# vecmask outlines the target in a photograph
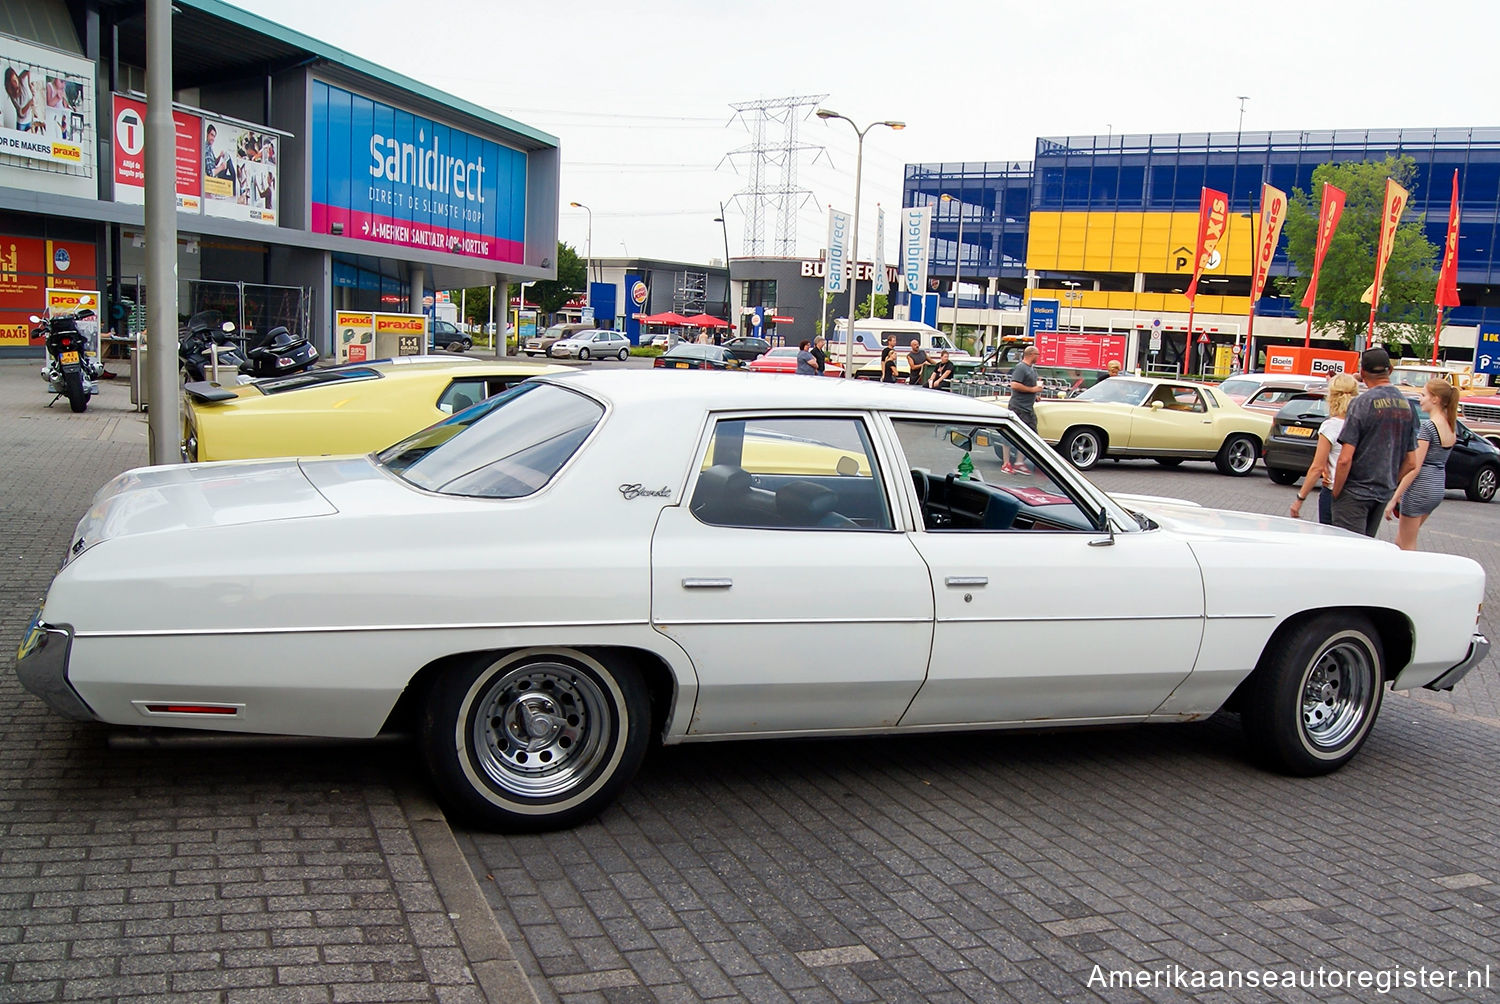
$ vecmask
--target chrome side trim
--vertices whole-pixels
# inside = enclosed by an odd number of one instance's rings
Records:
[[[423,624],[321,625],[266,628],[183,628],[77,632],[75,637],[83,638],[161,637],[354,633],[425,631],[502,630],[546,628],[550,629],[563,628],[570,629],[600,627],[650,627],[650,621],[643,619],[605,621],[569,621],[510,623],[499,622],[448,624]]]
[[[1483,634],[1475,632],[1471,639],[1471,643],[1464,659],[1426,685],[1424,689],[1439,691],[1451,690],[1472,668],[1485,658],[1491,645]]]

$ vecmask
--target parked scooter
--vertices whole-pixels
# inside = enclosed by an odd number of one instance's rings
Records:
[[[179,359],[187,382],[205,381],[217,377],[221,380],[237,381],[239,373],[247,368],[247,361],[237,346],[232,343],[232,335],[237,326],[231,321],[221,321],[221,313],[216,310],[199,311],[190,317],[185,328],[179,335]]]
[[[296,373],[311,367],[319,357],[317,349],[303,335],[294,335],[284,326],[277,326],[270,329],[248,348],[248,371],[256,378]]]
[[[79,311],[45,318],[32,314],[30,320],[38,326],[32,335],[45,339],[46,361],[41,373],[54,396],[48,407],[64,396],[68,399],[72,413],[81,413],[86,410],[88,398],[98,393],[98,380],[103,371],[103,365],[89,338],[79,330],[79,322],[94,319],[97,315],[92,308],[84,306]],[[84,296],[81,302],[86,305],[91,298]]]

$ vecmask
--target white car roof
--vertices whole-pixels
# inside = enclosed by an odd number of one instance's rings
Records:
[[[712,411],[807,408],[950,413],[992,421],[1010,413],[1000,406],[948,392],[862,380],[809,380],[806,376],[787,374],[752,374],[717,371],[687,371],[659,369],[584,370],[536,378],[576,388],[613,404],[629,408],[688,407],[695,405]]]

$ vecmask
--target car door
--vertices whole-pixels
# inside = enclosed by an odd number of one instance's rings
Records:
[[[943,419],[894,419],[891,426],[909,467],[921,523],[911,536],[931,572],[935,602],[933,649],[927,678],[901,725],[1138,719],[1153,711],[1191,671],[1203,632],[1203,583],[1197,563],[1186,542],[1158,531],[1099,532],[1094,503],[1049,452],[1034,452],[1004,426],[973,428]],[[973,467],[968,481],[956,472]]]
[[[894,728],[924,678],[931,641],[933,598],[925,564],[906,534],[897,529],[890,502],[896,486],[876,461],[867,416],[724,415],[714,422],[703,458],[683,497],[690,503],[664,508],[652,539],[652,617],[655,628],[676,641],[691,658],[699,681],[690,729],[694,735]]]
[[[1187,384],[1161,383],[1132,414],[1128,449],[1150,452],[1154,451],[1171,452],[1213,450],[1217,445],[1211,447],[1213,420],[1200,389]]]

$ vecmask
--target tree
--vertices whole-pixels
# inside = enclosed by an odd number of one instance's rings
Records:
[[[889,317],[889,299],[886,294],[872,295],[867,297],[858,306],[856,313],[858,318]],[[872,313],[872,298],[874,307]]]
[[[528,288],[528,299],[537,304],[541,312],[549,315],[557,312],[576,294],[585,290],[587,281],[586,266],[571,246],[559,241],[557,255],[557,279],[538,281]]]
[[[490,321],[489,310],[490,286],[449,291],[453,302],[460,305],[465,315],[461,321],[473,324],[483,325]]]
[[[1417,167],[1412,157],[1389,157],[1380,162],[1353,162],[1319,165],[1313,172],[1312,192],[1295,189],[1289,201],[1286,223],[1288,257],[1299,273],[1292,294],[1300,319],[1306,320],[1306,310],[1299,305],[1309,285],[1314,263],[1317,223],[1323,184],[1331,184],[1347,193],[1345,208],[1321,268],[1313,324],[1319,331],[1332,331],[1349,346],[1367,329],[1371,307],[1360,299],[1373,280],[1387,177],[1413,192]],[[1377,323],[1388,340],[1398,341],[1409,325],[1432,324],[1438,250],[1424,235],[1422,215],[1414,221],[1399,224],[1384,274]]]

